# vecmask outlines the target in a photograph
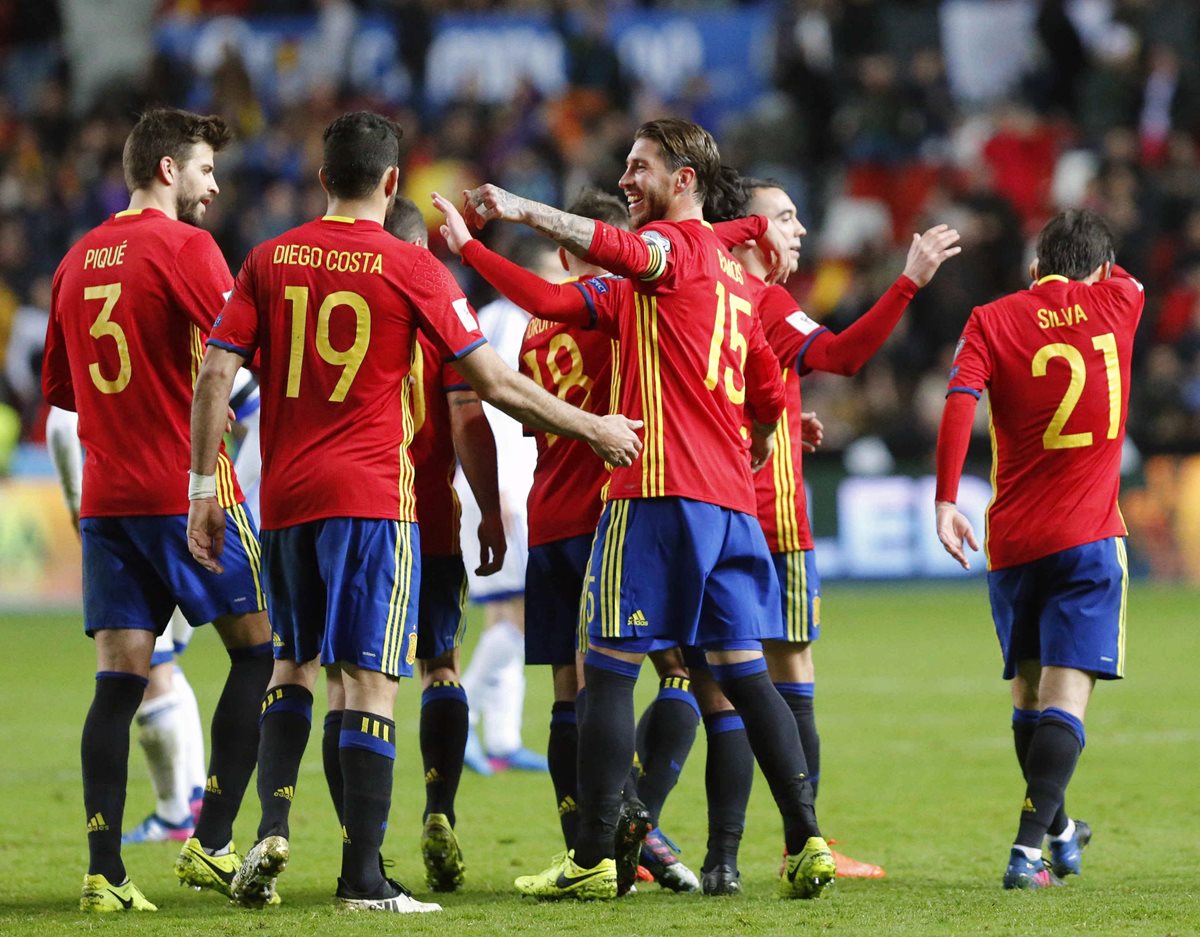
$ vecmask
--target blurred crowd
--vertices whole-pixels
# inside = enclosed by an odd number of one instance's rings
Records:
[[[473,0],[163,0],[154,12],[155,25],[215,15],[307,14],[323,33],[319,65],[286,89],[262,89],[233,45],[205,70],[150,43],[138,73],[81,98],[63,30],[67,0],[12,0],[0,8],[0,453],[7,438],[37,439],[43,408],[37,381],[52,271],[74,238],[127,203],[120,162],[122,143],[138,109],[160,101],[224,115],[238,136],[218,162],[221,189],[206,222],[235,271],[252,245],[324,210],[317,178],[322,128],[342,110],[372,107],[389,111],[405,128],[406,193],[425,206],[433,188],[449,194],[486,180],[540,200],[563,205],[585,184],[613,191],[634,129],[643,120],[668,113],[694,118],[715,130],[725,161],[749,174],[777,178],[791,191],[809,231],[791,288],[809,314],[837,330],[867,309],[898,273],[912,232],[944,220],[962,231],[964,251],[917,298],[885,351],[853,380],[812,376],[805,399],[825,420],[828,447],[839,451],[861,436],[877,437],[885,460],[920,469],[929,465],[953,347],[972,306],[1026,285],[1032,235],[1059,208],[1085,204],[1105,214],[1120,242],[1118,261],[1146,282],[1147,301],[1132,385],[1130,436],[1142,453],[1200,451],[1200,5],[1188,0],[1032,0],[1007,4],[921,0],[786,0],[768,6],[773,18],[770,85],[752,103],[733,112],[715,112],[702,78],[667,96],[626,69],[604,30],[604,17],[618,7],[679,8],[680,4]],[[426,90],[427,53],[446,9],[542,15],[563,37],[567,86],[551,95],[524,81],[500,102],[465,92],[433,104]],[[363,15],[394,21],[401,80],[382,97],[349,77],[353,64],[340,40]],[[994,56],[962,55],[955,25],[994,33]],[[1017,55],[1003,34],[1014,9],[1023,9],[1032,46]],[[451,265],[476,303],[491,298],[455,261]],[[515,231],[486,234],[506,251]],[[987,451],[985,422],[975,454]],[[703,8],[744,6],[705,0]]]

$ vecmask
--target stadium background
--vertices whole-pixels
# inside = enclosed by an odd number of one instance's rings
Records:
[[[74,901],[83,856],[77,746],[95,661],[79,630],[79,554],[42,442],[45,411],[37,385],[51,273],[76,236],[125,204],[120,147],[138,109],[159,101],[225,114],[239,135],[216,169],[222,192],[208,216],[233,269],[251,245],[323,210],[316,179],[321,128],[342,109],[375,106],[404,123],[407,190],[417,200],[486,180],[559,204],[588,182],[613,191],[632,129],[644,118],[675,112],[713,128],[731,165],[784,180],[810,230],[792,288],[811,315],[838,328],[862,312],[899,271],[909,231],[943,219],[962,230],[965,250],[922,292],[882,354],[855,379],[811,375],[804,394],[828,427],[825,451],[806,462],[826,591],[827,638],[821,646],[822,818],[851,853],[888,866],[887,881],[841,884],[832,899],[798,909],[769,899],[778,858],[777,819],[764,783],[755,785],[742,861],[748,895],[731,906],[650,892],[606,909],[523,905],[511,897],[511,876],[540,866],[557,845],[548,784],[524,776],[464,777],[459,809],[472,878],[436,922],[404,922],[413,933],[744,934],[794,932],[797,916],[826,933],[1200,933],[1193,785],[1200,693],[1191,668],[1200,650],[1193,584],[1200,576],[1200,165],[1200,6],[1189,0],[879,0],[799,0],[777,3],[576,3],[392,0],[0,0],[0,649],[9,665],[0,700],[0,932],[51,935],[80,929]],[[1121,238],[1121,261],[1147,282],[1147,308],[1135,360],[1123,501],[1139,583],[1131,594],[1131,677],[1089,713],[1090,746],[1071,794],[1099,830],[1086,877],[1042,901],[1007,900],[996,884],[1015,805],[1008,711],[982,582],[912,584],[914,576],[962,579],[932,538],[931,457],[948,358],[971,306],[1023,285],[1032,234],[1057,207],[1084,203],[1105,212]],[[293,831],[298,850],[281,915],[252,921],[174,887],[169,845],[126,851],[132,873],[162,909],[151,921],[122,920],[123,932],[280,934],[330,925],[328,896],[338,848],[316,745],[309,745]],[[416,688],[404,686],[398,704],[397,795],[387,849],[402,880],[420,883]],[[694,863],[704,843],[702,739],[663,819]],[[211,712],[225,663],[218,646],[203,633],[185,660],[204,712]],[[978,426],[963,496],[977,522],[988,495],[986,425]],[[550,698],[543,673],[530,673],[525,742],[542,747]],[[150,810],[150,792],[134,746],[127,820]],[[357,931],[392,931],[392,921],[355,921]],[[488,232],[497,248],[511,250],[511,229]],[[237,824],[238,843],[252,835],[251,808]],[[477,304],[491,297],[478,281],[463,282]],[[880,586],[838,583],[847,576],[889,580]]]

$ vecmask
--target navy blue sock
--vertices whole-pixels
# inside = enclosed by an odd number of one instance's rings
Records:
[[[812,787],[814,802],[818,794],[820,771],[820,738],[816,727],[814,706],[815,682],[802,682],[800,683],[776,683],[775,686],[792,712],[798,729]]]
[[[552,707],[547,755],[550,775],[553,784],[562,833],[568,850],[575,842],[578,826],[577,788],[578,752],[578,727],[575,701],[554,702]]]
[[[1024,710],[1014,707],[1012,714],[1012,725],[1015,749],[1022,776],[1026,781],[1025,763],[1041,711],[1037,710]],[[1049,826],[1048,831],[1051,836],[1059,835],[1066,829],[1068,818],[1064,801]]]
[[[322,741],[322,761],[328,788],[340,826],[343,821],[344,787],[340,759],[340,736],[344,710],[329,710],[324,718]]]
[[[641,766],[641,776],[638,782],[638,795],[649,811],[652,822],[656,827],[665,801],[677,782],[683,766],[694,743],[700,716],[699,708],[690,688],[690,680],[685,677],[672,676],[661,679],[659,693],[643,718],[644,728],[639,725],[638,756]]]
[[[104,875],[111,884],[121,884],[126,876],[121,856],[121,835],[126,791],[130,742],[130,728],[148,682],[146,678],[131,673],[103,671],[96,674],[94,696],[83,726],[81,745],[81,759],[89,859],[88,873]]]
[[[274,664],[272,644],[266,641],[261,645],[229,649],[230,669],[212,718],[209,767],[202,808],[194,833],[204,848],[222,849],[232,840],[232,827],[256,764],[259,746],[259,706],[270,680]]]
[[[452,680],[435,681],[422,693],[420,717],[420,746],[423,760],[426,796],[424,817],[434,813],[446,815],[451,827],[455,826],[455,800],[463,769],[465,747],[469,727],[467,696],[460,683]]]
[[[310,691],[298,684],[285,684],[273,688],[264,695],[261,709],[258,772],[257,787],[262,813],[257,835],[259,840],[271,835],[290,836],[288,821],[301,761],[310,733],[313,698]]]
[[[1040,849],[1052,821],[1062,806],[1067,788],[1086,740],[1082,722],[1075,716],[1063,710],[1051,707],[1043,710],[1036,726],[1025,761],[1026,789],[1019,827],[1015,843],[1021,846]]]
[[[395,726],[392,720],[366,712],[345,710],[340,737],[340,756],[345,787],[343,825],[342,880],[349,889],[360,894],[373,894],[383,885],[383,875],[379,856],[390,811],[395,753]]]
[[[614,857],[615,832],[622,801],[621,792],[635,754],[634,706],[633,697],[639,666],[590,650],[585,660],[585,677],[588,694],[585,721],[579,726],[578,793],[579,823],[575,847],[575,861],[584,868],[592,868],[602,859]]]
[[[796,855],[802,850],[808,838],[821,835],[815,813],[812,788],[807,776],[807,767],[794,716],[768,677],[765,659],[761,657],[744,662],[726,665],[710,665],[710,669],[725,695],[742,717],[754,755],[766,778],[783,820],[786,847],[789,855]]]
[[[742,719],[735,711],[724,711],[706,715],[704,721],[708,743],[705,778],[708,813],[708,829],[707,852],[702,868],[706,872],[722,864],[737,869],[739,847],[744,829],[746,811],[753,783],[755,762]]]

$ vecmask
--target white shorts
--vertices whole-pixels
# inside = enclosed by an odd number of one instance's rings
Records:
[[[183,652],[189,644],[195,629],[188,622],[178,608],[176,607],[166,628],[156,640],[153,651],[152,664],[156,666],[170,661]]]

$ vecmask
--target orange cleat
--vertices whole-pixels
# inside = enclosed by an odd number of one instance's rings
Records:
[[[837,877],[842,878],[881,879],[886,876],[885,870],[880,866],[851,858],[835,850],[831,850],[837,869]]]

